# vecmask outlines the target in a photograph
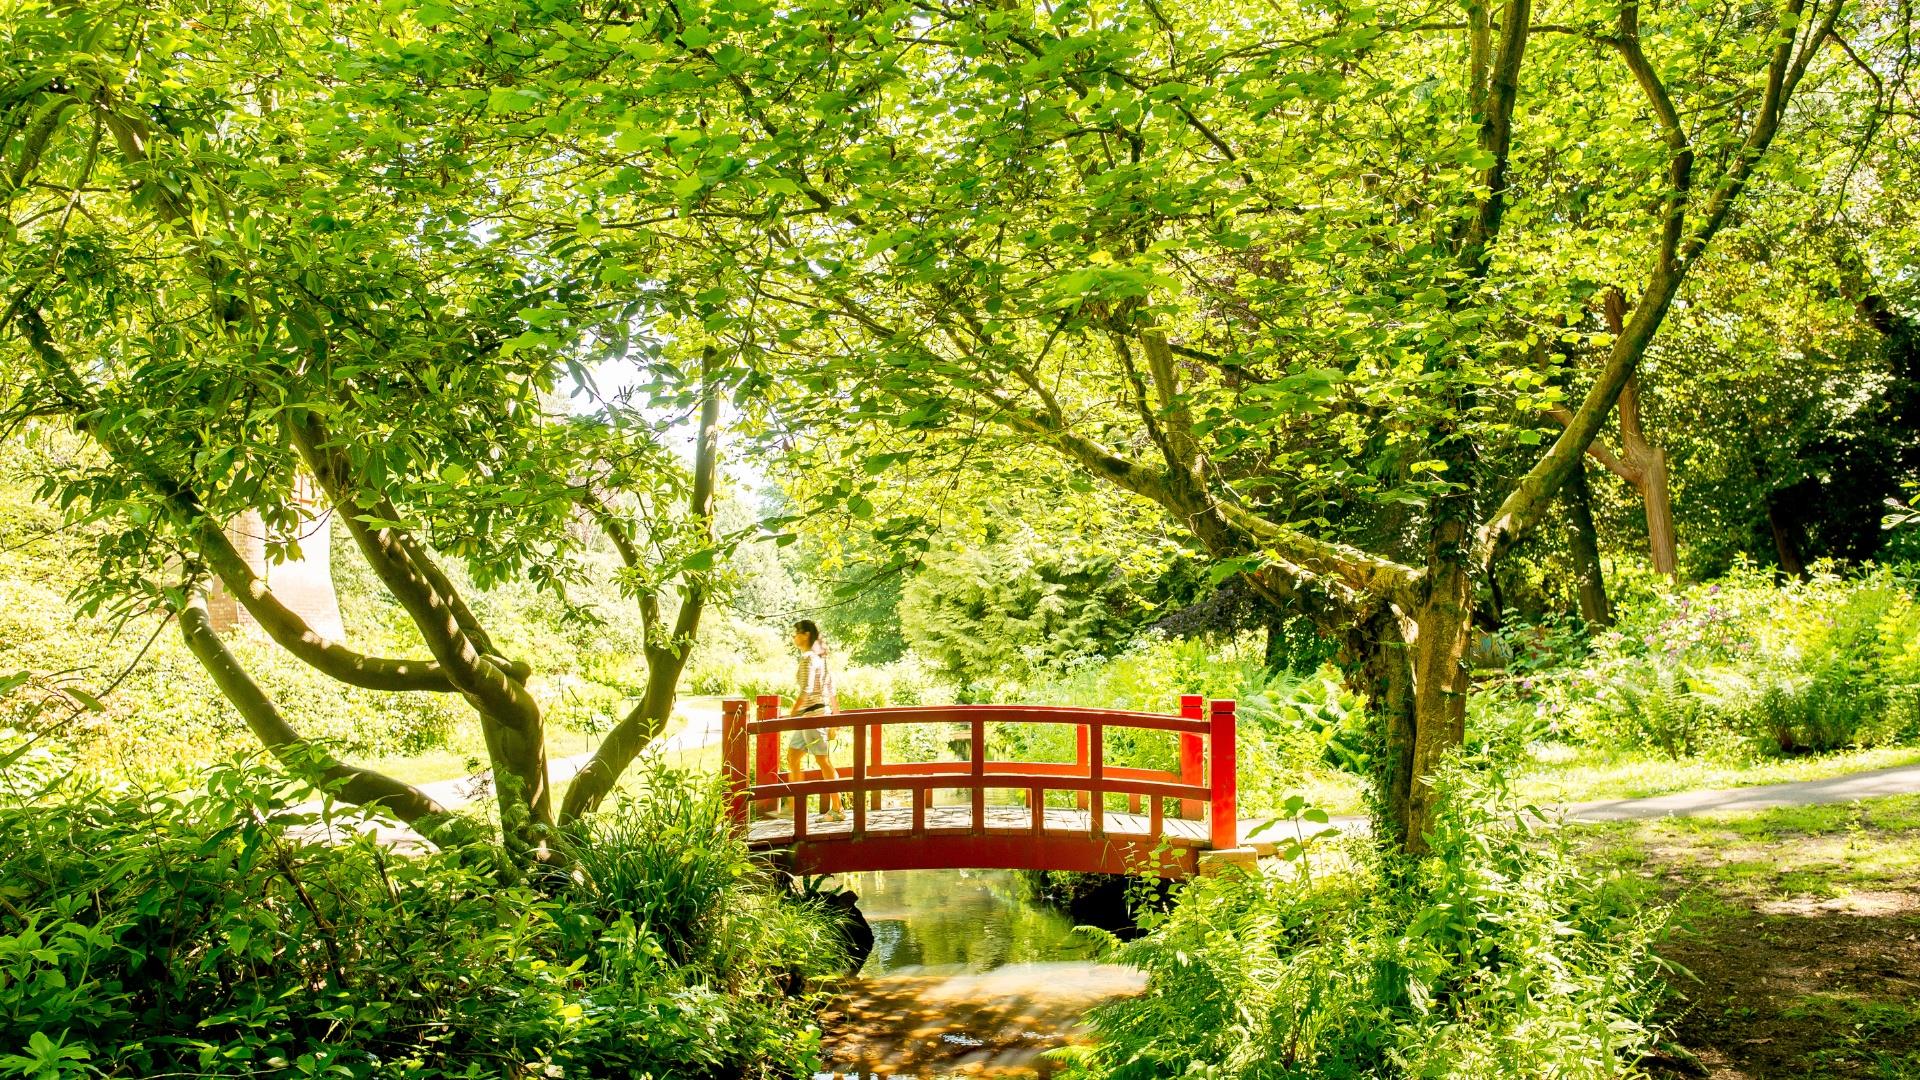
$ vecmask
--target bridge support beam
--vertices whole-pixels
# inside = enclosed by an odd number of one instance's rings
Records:
[[[1254,847],[1232,847],[1234,848],[1200,850],[1197,855],[1196,868],[1198,876],[1214,876],[1228,872],[1247,873],[1251,874],[1258,873],[1258,855]]]
[[[1198,872],[1197,856],[1207,853],[1194,847],[1164,848],[1141,837],[1090,842],[1086,835],[1050,834],[1040,837],[1011,834],[941,834],[934,837],[869,833],[861,842],[809,839],[785,845],[776,859],[783,868],[795,874],[814,875],[913,869],[973,869],[1055,870],[1124,875],[1149,874],[1171,878],[1185,878]]]

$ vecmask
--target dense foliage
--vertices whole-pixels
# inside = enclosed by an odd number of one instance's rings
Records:
[[[1233,1078],[1406,1076],[1491,1080],[1508,1077],[1615,1078],[1659,1037],[1649,1017],[1661,996],[1660,967],[1650,950],[1664,917],[1640,904],[1640,890],[1584,873],[1569,856],[1567,839],[1519,811],[1478,764],[1449,771],[1433,844],[1424,859],[1382,854],[1367,845],[1315,843],[1313,824],[1296,820],[1306,844],[1291,848],[1289,871],[1197,879],[1165,915],[1148,915],[1148,936],[1120,948],[1117,956],[1150,972],[1148,992],[1100,1007],[1092,1017],[1101,1042],[1078,1057],[1075,1075],[1130,1080],[1170,1076]]]
[[[1143,601],[1112,559],[1063,557],[1028,542],[942,552],[929,557],[904,590],[899,611],[902,633],[915,651],[939,664],[944,674],[989,699],[1005,681],[1023,681],[1077,659],[1109,652],[1132,636],[1142,620]]]
[[[575,836],[581,880],[558,890],[514,882],[490,847],[400,855],[372,836],[354,836],[358,815],[289,811],[305,789],[266,772],[225,766],[193,794],[137,796],[67,786],[25,803],[7,790],[0,814],[0,1044],[0,1075],[29,1078],[277,1075],[398,1078],[617,1077],[622,1080],[783,1075],[809,1067],[816,1043],[803,986],[842,962],[830,915],[782,897],[728,830],[712,784],[655,771],[647,795],[613,808]]]
[[[1897,743],[1920,737],[1920,588],[1909,574],[1883,569],[1843,576],[1829,571],[1782,585],[1749,568],[1712,582],[1671,589],[1646,582],[1623,597],[1616,626],[1588,637],[1575,623],[1511,628],[1513,668],[1476,706],[1489,730],[1512,724],[1531,735],[1599,746],[1648,748],[1673,757],[1712,753],[1802,753]]]
[[[1920,433],[1913,10],[1900,0],[1779,0],[1715,6],[1608,0],[1287,3],[493,0],[141,0],[109,5],[20,0],[0,6],[0,445],[36,493],[0,492],[0,690],[30,689],[10,711],[0,846],[0,1074],[729,1075],[811,1067],[802,985],[834,959],[826,920],[780,901],[723,823],[712,788],[657,775],[637,804],[618,801],[622,776],[667,726],[678,694],[788,690],[792,617],[844,612],[843,706],[1001,697],[1165,710],[1184,692],[1239,698],[1244,805],[1300,812],[1299,789],[1336,774],[1373,780],[1376,837],[1341,873],[1234,879],[1200,882],[1126,955],[1156,977],[1148,996],[1108,1008],[1082,1069],[1105,1075],[1608,1075],[1647,1041],[1648,924],[1576,874],[1459,753],[1566,742],[1688,755],[1865,747],[1920,735],[1920,611],[1910,573],[1857,564],[1915,552]],[[145,780],[206,766],[241,728],[300,781],[399,816],[441,846],[419,857],[324,831],[289,810],[296,788],[222,765],[196,795]],[[256,514],[270,565],[337,527],[352,641],[318,633],[233,542]],[[459,732],[485,761],[499,819],[482,831],[412,781],[348,759],[448,747]],[[721,506],[723,448],[776,490],[756,506]],[[590,759],[562,788],[547,760],[555,728],[596,737]],[[1006,752],[1064,761],[1067,731],[1005,731]],[[1113,762],[1167,767],[1169,738],[1115,736]],[[228,637],[208,613],[215,581],[262,632]],[[951,732],[899,730],[895,759],[951,753]],[[1604,577],[1601,554],[1644,551],[1661,582]],[[149,653],[143,626],[180,633]]]
[[[0,672],[59,673],[68,686],[99,696],[100,708],[50,732],[76,763],[101,777],[151,780],[184,774],[190,781],[201,767],[254,744],[242,719],[203,673],[164,610],[124,619],[81,612],[71,597],[90,581],[86,527],[63,528],[61,517],[9,476],[0,478]],[[634,608],[620,596],[611,553],[594,552],[562,600],[519,583],[472,593],[474,605],[505,639],[521,642],[546,660],[530,686],[558,730],[577,735],[605,732],[644,690],[646,666],[639,658],[642,634]],[[413,755],[457,745],[484,758],[465,709],[445,696],[400,696],[339,683],[294,658],[255,631],[232,634],[230,648],[264,689],[303,725],[307,736],[349,756],[390,757]],[[333,578],[349,640],[370,651],[402,650],[410,642],[405,612],[387,598],[364,565],[343,543],[335,552]],[[457,566],[450,573],[468,584]]]

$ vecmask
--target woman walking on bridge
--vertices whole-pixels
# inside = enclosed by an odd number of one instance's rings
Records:
[[[823,718],[837,710],[827,646],[816,623],[806,618],[794,623],[793,643],[801,653],[796,674],[797,689],[790,716],[819,715]],[[786,744],[789,782],[798,783],[804,779],[805,757],[812,754],[823,778],[830,780],[838,778],[831,757],[830,728],[822,727],[791,730]],[[827,819],[838,821],[843,817],[839,792],[827,794]]]

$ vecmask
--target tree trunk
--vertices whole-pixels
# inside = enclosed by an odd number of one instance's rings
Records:
[[[1434,777],[1449,751],[1463,744],[1467,678],[1464,659],[1470,629],[1469,582],[1466,573],[1459,573],[1412,617],[1389,606],[1351,627],[1341,657],[1347,667],[1349,687],[1366,698],[1368,710],[1381,736],[1374,769],[1378,807],[1375,815],[1383,843],[1417,854],[1425,851],[1435,809]]]
[[[1435,807],[1432,781],[1447,754],[1463,743],[1466,698],[1468,687],[1465,657],[1471,631],[1472,583],[1464,557],[1468,530],[1464,519],[1442,520],[1435,529],[1426,595],[1416,612],[1411,654],[1414,728],[1405,823],[1406,849],[1414,854],[1424,851]]]
[[[1677,546],[1668,481],[1669,475],[1666,453],[1663,448],[1642,442],[1640,456],[1644,462],[1643,479],[1640,490],[1644,504],[1652,565],[1657,572],[1669,578],[1677,577]]]
[[[1642,500],[1647,524],[1650,560],[1656,571],[1670,577],[1677,576],[1677,546],[1669,490],[1669,472],[1665,450],[1647,442],[1642,431],[1636,377],[1627,380],[1618,398],[1618,413],[1622,437],[1622,450],[1617,456],[1597,441],[1588,444],[1587,453],[1633,487]],[[1564,424],[1570,422],[1570,414],[1560,411],[1552,414]]]
[[[543,719],[538,702],[528,690],[529,666],[497,655],[487,635],[427,551],[393,524],[402,515],[383,495],[364,511],[366,489],[355,484],[350,461],[316,415],[288,413],[283,418],[293,443],[378,579],[406,612],[448,680],[478,714],[489,755],[503,841],[510,851],[534,864],[557,861],[550,839],[555,820],[547,766]]]
[[[1264,656],[1266,673],[1278,673],[1290,666],[1286,648],[1286,617],[1279,608],[1264,604],[1260,606],[1265,608],[1265,623],[1267,623],[1267,649]]]
[[[489,752],[492,784],[498,805],[504,835],[510,848],[531,853],[537,861],[546,861],[550,828],[555,824],[542,724],[536,710],[531,716],[505,717],[479,701],[472,701],[480,716],[483,735]]]
[[[691,643],[687,642],[678,654],[665,649],[650,650],[647,682],[641,700],[604,739],[591,758],[570,783],[562,803],[560,822],[568,826],[597,809],[613,788],[628,765],[664,730],[677,698],[678,684]]]
[[[1617,405],[1624,468],[1610,466],[1637,489],[1643,502],[1648,533],[1650,559],[1655,571],[1669,578],[1677,577],[1677,543],[1672,516],[1667,458],[1664,448],[1648,443],[1644,434],[1638,378],[1636,374],[1627,379],[1622,388]],[[1625,301],[1618,289],[1609,289],[1604,302],[1604,312],[1610,329],[1617,337],[1625,332]]]
[[[1562,493],[1568,507],[1570,524],[1569,543],[1581,616],[1590,626],[1611,626],[1614,620],[1605,586],[1599,550],[1597,531],[1591,508],[1591,495],[1584,460],[1576,465]]]
[[[1780,568],[1782,572],[1793,577],[1805,579],[1808,575],[1800,547],[1798,522],[1793,520],[1790,513],[1781,507],[1776,495],[1770,495],[1767,500],[1766,513]]]
[[[1374,814],[1382,841],[1394,847],[1405,845],[1410,804],[1417,726],[1412,668],[1405,621],[1396,609],[1386,605],[1349,627],[1339,659],[1346,671],[1349,688],[1364,698],[1375,729],[1380,733],[1374,769],[1376,807]]]

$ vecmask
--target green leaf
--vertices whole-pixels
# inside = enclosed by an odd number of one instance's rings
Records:
[[[869,475],[877,475],[896,465],[912,460],[915,455],[911,452],[897,452],[870,455],[863,460],[862,465],[863,470]]]
[[[503,115],[524,111],[532,108],[544,100],[544,95],[536,89],[521,87],[494,87],[489,94],[487,107],[490,114]]]

